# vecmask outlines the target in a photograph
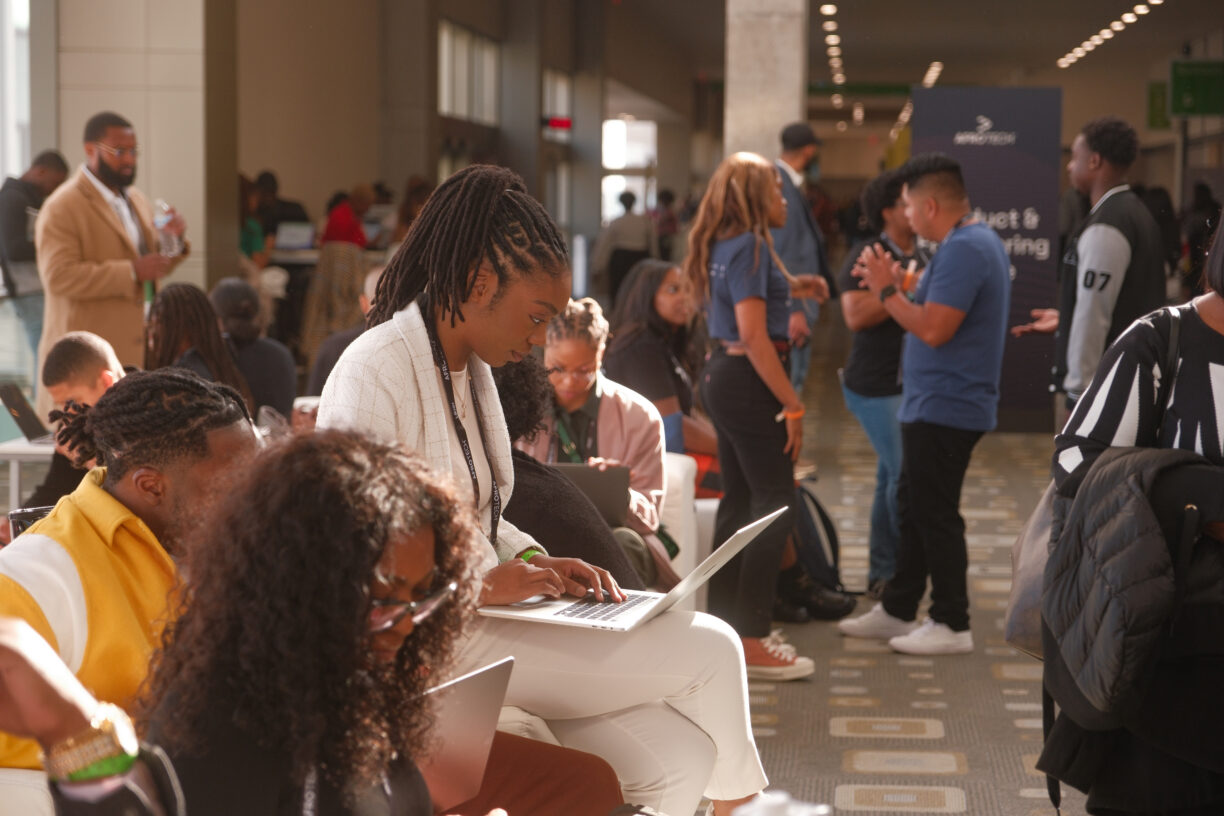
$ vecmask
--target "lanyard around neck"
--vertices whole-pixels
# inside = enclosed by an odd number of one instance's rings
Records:
[[[479,480],[467,434],[457,408],[450,369],[435,334],[427,323],[427,331],[434,360],[440,372],[444,390],[450,410],[453,426],[465,459],[471,479],[474,499],[478,517],[480,508],[480,493]],[[496,547],[498,526],[501,510],[500,494],[492,461],[487,458],[489,449],[481,419],[481,410],[476,391],[474,377],[469,377],[470,395],[481,440],[490,469],[491,493],[491,514],[489,540]]]

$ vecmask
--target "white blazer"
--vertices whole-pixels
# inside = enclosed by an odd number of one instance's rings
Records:
[[[400,443],[424,459],[429,466],[448,477],[453,471],[450,440],[450,414],[437,374],[425,325],[416,302],[395,314],[392,319],[361,334],[341,355],[322,390],[316,427],[358,430],[380,440]],[[500,492],[503,510],[510,500],[514,482],[510,440],[491,369],[485,362],[472,354],[467,367],[479,400],[487,455]],[[486,507],[480,507],[481,533],[485,551],[481,569],[487,570],[532,547],[545,551],[534,539],[503,518],[499,520],[497,549],[490,545],[484,523]]]

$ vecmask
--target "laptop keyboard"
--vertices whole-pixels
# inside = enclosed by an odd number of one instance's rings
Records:
[[[606,601],[602,602],[592,599],[583,599],[575,602],[557,611],[555,615],[578,619],[608,621],[613,619],[634,607],[648,600],[654,599],[656,596],[648,594],[639,594],[626,591],[627,599],[619,604]]]

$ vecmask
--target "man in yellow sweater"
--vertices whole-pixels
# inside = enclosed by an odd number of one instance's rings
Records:
[[[0,552],[0,615],[23,618],[50,644],[95,697],[124,706],[130,705],[146,675],[164,623],[174,612],[171,595],[178,582],[176,561],[184,537],[213,493],[224,487],[226,475],[257,450],[257,437],[241,397],[228,387],[206,381],[186,370],[172,368],[130,374],[110,388],[91,408],[68,404],[60,434],[80,462],[96,458],[99,465],[44,518]],[[24,814],[52,813],[36,743],[0,734],[0,801]]]

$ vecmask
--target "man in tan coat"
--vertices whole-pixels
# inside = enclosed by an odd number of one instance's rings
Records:
[[[138,149],[134,131],[127,119],[106,111],[89,119],[84,132],[85,164],[45,202],[36,221],[35,236],[39,274],[45,290],[44,326],[39,347],[39,369],[49,349],[69,331],[90,331],[109,341],[124,366],[140,366],[143,362],[144,332],[144,284],[157,282],[171,272],[185,255],[163,257],[149,202],[132,184],[136,170]],[[50,397],[40,388],[37,408],[44,417],[51,407]],[[180,234],[186,229],[182,219],[176,214],[167,228]]]

